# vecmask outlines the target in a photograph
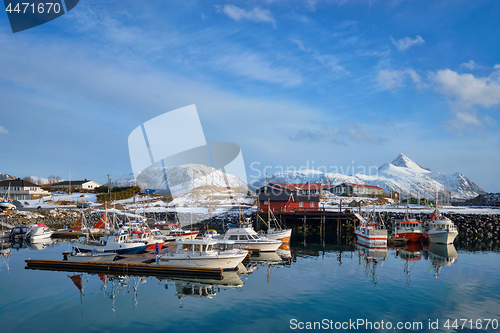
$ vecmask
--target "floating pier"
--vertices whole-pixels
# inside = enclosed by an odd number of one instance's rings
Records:
[[[83,262],[63,260],[52,260],[30,259],[25,260],[26,264],[25,269],[50,270],[76,272],[109,273],[132,275],[165,276],[200,277],[222,279],[222,269],[200,268],[159,265],[150,263],[155,259],[150,259],[140,262],[137,259],[141,260],[145,258],[144,256],[135,257],[131,256],[125,256],[120,259],[115,261],[87,262]]]

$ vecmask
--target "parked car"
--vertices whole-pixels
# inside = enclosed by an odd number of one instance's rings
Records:
[[[91,205],[87,202],[78,202],[76,206],[78,208],[89,208],[90,206]]]

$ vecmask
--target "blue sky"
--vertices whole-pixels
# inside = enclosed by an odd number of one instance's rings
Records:
[[[0,139],[3,143],[0,171],[20,177],[58,175],[67,179],[71,170],[72,179],[89,178],[103,183],[108,173],[112,178],[131,173],[127,139],[132,130],[149,119],[176,108],[196,104],[208,141],[229,141],[241,146],[249,179],[256,178],[264,167],[269,171],[306,166],[344,169],[350,166],[379,166],[402,153],[424,166],[443,173],[461,172],[489,192],[500,192],[500,178],[497,173],[500,162],[499,108],[500,102],[500,27],[497,22],[500,5],[499,1],[364,1],[360,0],[316,1],[98,1],[82,0],[71,12],[42,26],[12,34],[6,14],[0,14]]]

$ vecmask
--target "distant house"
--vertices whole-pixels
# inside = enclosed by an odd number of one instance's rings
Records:
[[[28,200],[37,199],[43,196],[50,195],[50,192],[43,190],[40,186],[30,182],[17,178],[19,179],[13,180],[8,180],[0,181],[0,197],[5,197],[8,195],[10,199],[15,200]]]
[[[271,186],[267,186],[259,189],[258,193],[259,207],[261,211],[268,211],[269,208],[272,212],[291,211],[318,211],[319,207],[320,195],[300,195],[298,190],[292,190],[289,188],[284,188]]]
[[[272,182],[262,187],[258,191],[265,187],[270,187],[283,190],[287,189],[292,191],[296,191],[300,195],[320,195],[322,188],[324,185],[320,183],[310,183],[292,184]]]
[[[384,195],[385,191],[381,188],[377,186],[361,184],[347,183],[342,183],[342,184],[331,187],[327,190],[338,196],[355,197],[374,197]]]
[[[86,180],[64,181],[50,185],[50,187],[55,190],[68,190],[71,185],[71,190],[92,190],[100,186],[101,185],[91,180],[84,179]]]

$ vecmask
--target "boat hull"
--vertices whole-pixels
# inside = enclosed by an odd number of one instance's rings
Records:
[[[89,253],[79,253],[81,254],[70,255],[66,255],[63,260],[71,261],[86,262],[111,261],[115,260],[117,253],[105,253],[94,255],[93,255]]]
[[[280,240],[284,242],[290,242],[292,229],[285,229],[285,230],[269,232],[265,234],[265,237],[269,239]]]
[[[383,232],[376,232],[370,231],[370,233],[366,234],[362,233],[358,230],[356,230],[355,234],[356,234],[358,242],[362,244],[368,245],[370,247],[375,248],[379,247],[380,248],[387,248],[387,234]]]
[[[395,235],[396,238],[401,237],[403,237],[407,239],[407,241],[412,242],[416,242],[420,241],[423,235],[423,233],[419,232],[403,232]]]
[[[138,245],[131,246],[125,243],[116,248],[114,247],[101,246],[87,245],[85,244],[75,245],[76,249],[81,252],[92,252],[94,249],[98,252],[107,253],[114,252],[118,254],[140,254],[145,251],[147,246],[145,244],[137,246]]]
[[[179,257],[167,255],[163,256],[157,258],[157,264],[167,266],[185,267],[202,268],[210,268],[231,269],[235,269],[238,264],[243,261],[247,254],[238,254],[240,255],[228,256],[209,257],[192,255],[193,256],[185,256]]]
[[[249,250],[254,250],[264,252],[270,252],[275,251],[280,247],[283,242],[282,241],[262,242],[251,242],[239,241],[235,241],[235,248],[237,248]]]
[[[453,243],[455,238],[457,237],[458,233],[457,231],[448,231],[445,230],[441,231],[432,231],[428,232],[428,234],[429,242],[433,243],[444,244],[451,244]]]

